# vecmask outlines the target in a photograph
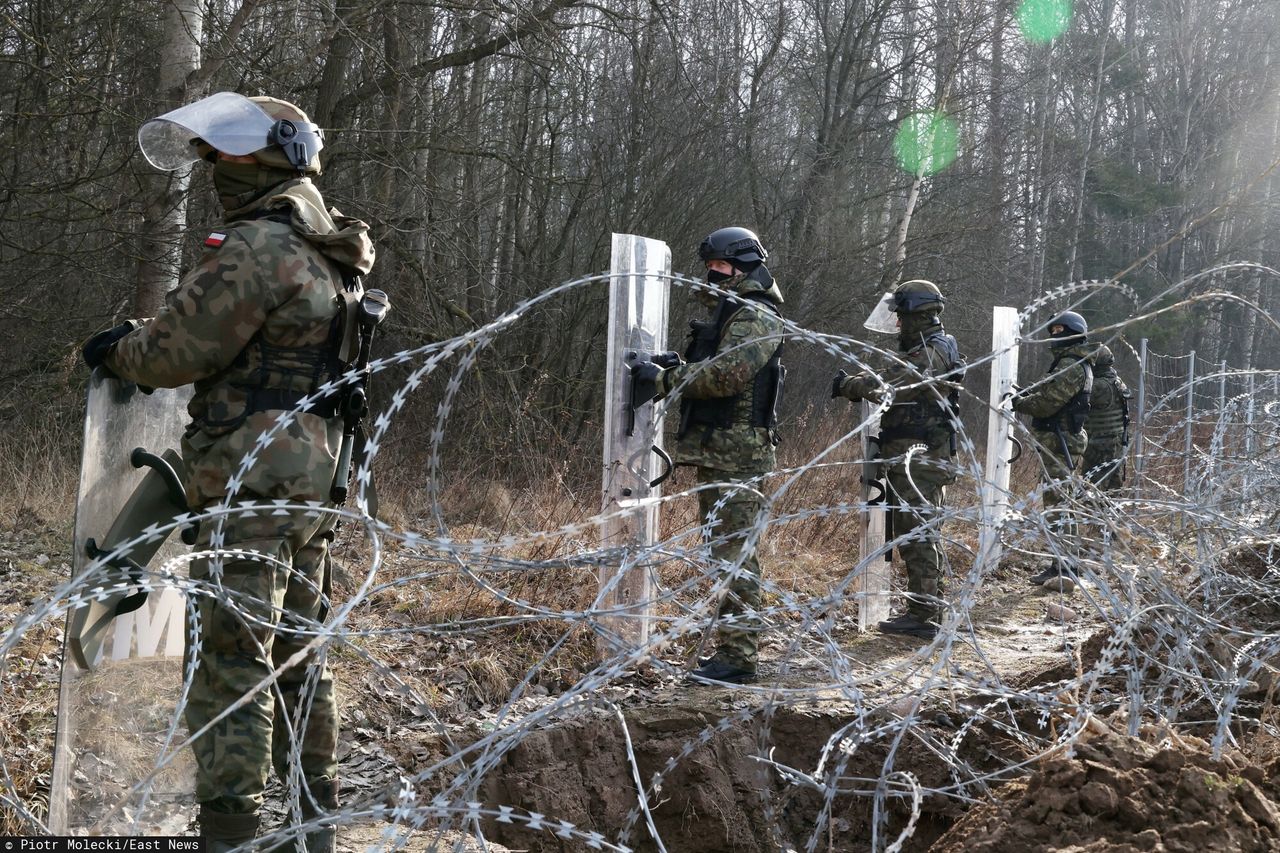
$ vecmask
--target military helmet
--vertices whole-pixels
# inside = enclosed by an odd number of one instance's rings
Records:
[[[1095,367],[1100,371],[1104,371],[1114,366],[1114,356],[1108,345],[1100,344],[1095,352],[1094,359]]]
[[[924,280],[910,280],[899,285],[893,292],[893,309],[895,313],[940,312],[944,309],[945,300],[939,288],[931,282]]]
[[[321,173],[319,153],[323,146],[323,131],[312,123],[306,113],[294,104],[268,96],[253,96],[247,99],[256,104],[275,121],[268,137],[270,145],[251,153],[253,157],[261,163],[274,168],[291,169],[310,175],[317,175]]]
[[[699,247],[699,256],[703,261],[718,260],[726,260],[730,262],[763,263],[769,255],[754,231],[741,227],[725,227],[712,232],[702,242]]]
[[[219,92],[161,115],[144,123],[138,131],[138,141],[143,154],[152,165],[164,171],[173,171],[218,152],[236,156],[251,156],[264,166],[309,174],[320,174],[319,153],[323,146],[323,132],[295,105],[275,98],[263,97],[248,98],[232,92]]]
[[[1051,347],[1064,347],[1087,340],[1088,325],[1082,315],[1072,311],[1066,311],[1053,318],[1048,325],[1052,339]],[[1051,330],[1056,326],[1062,326],[1063,330],[1055,335]]]

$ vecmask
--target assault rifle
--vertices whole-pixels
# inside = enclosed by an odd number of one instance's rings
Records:
[[[356,312],[359,346],[357,356],[351,367],[358,373],[358,378],[344,387],[340,392],[337,410],[343,417],[344,426],[338,461],[330,491],[330,498],[335,504],[342,505],[347,501],[353,454],[358,439],[363,444],[363,419],[368,414],[367,391],[368,366],[375,329],[386,317],[390,309],[389,299],[383,290],[371,289],[364,292]]]

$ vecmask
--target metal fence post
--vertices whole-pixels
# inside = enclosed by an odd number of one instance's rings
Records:
[[[1190,475],[1193,441],[1194,397],[1196,350],[1191,350],[1189,354],[1189,360],[1187,372],[1187,402],[1184,447],[1183,486],[1182,491],[1184,498],[1190,497],[1191,473]],[[1181,514],[1180,527],[1185,527],[1186,515],[1184,510]]]
[[[1247,508],[1249,501],[1249,467],[1253,458],[1253,430],[1255,407],[1256,375],[1250,367],[1247,384],[1247,394],[1244,437],[1244,474],[1242,480],[1241,494],[1243,504]]]
[[[1220,364],[1219,393],[1219,397],[1218,408],[1220,412],[1225,411],[1226,405],[1227,365],[1225,358]]]
[[[1138,376],[1136,424],[1133,444],[1134,458],[1134,489],[1135,499],[1141,497],[1145,472],[1145,454],[1144,441],[1146,414],[1146,377],[1148,366],[1148,339],[1144,338],[1140,340],[1139,355],[1139,372]]]

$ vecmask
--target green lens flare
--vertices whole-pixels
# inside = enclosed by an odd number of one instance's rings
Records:
[[[903,122],[894,139],[894,150],[899,167],[910,174],[932,175],[946,168],[955,160],[957,153],[958,130],[954,121],[941,112],[922,112],[910,115]]]
[[[1071,0],[1023,0],[1016,10],[1016,19],[1023,36],[1029,41],[1039,43],[1048,42],[1062,34],[1070,24],[1073,9]]]

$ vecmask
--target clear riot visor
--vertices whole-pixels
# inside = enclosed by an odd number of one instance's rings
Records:
[[[899,330],[897,314],[894,310],[895,306],[895,297],[893,292],[887,292],[882,297],[863,324],[866,329],[873,332],[884,334],[895,334]]]
[[[174,171],[201,158],[193,141],[201,139],[220,152],[232,155],[247,155],[266,147],[275,121],[255,103],[242,95],[230,92],[220,92],[147,121],[138,131],[138,140],[143,155],[152,166],[163,171]]]

